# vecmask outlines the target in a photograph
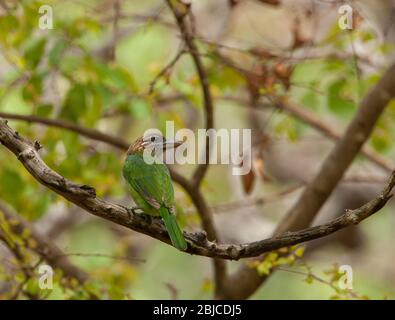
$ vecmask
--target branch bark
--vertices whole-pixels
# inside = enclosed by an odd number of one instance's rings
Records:
[[[170,244],[170,240],[161,219],[143,214],[136,214],[124,207],[108,202],[96,197],[95,189],[89,186],[73,183],[51,169],[44,163],[38,153],[38,143],[31,143],[10,128],[4,120],[0,120],[0,142],[17,156],[17,158],[38,182],[90,213],[107,220],[144,234],[148,235],[161,241]],[[258,256],[266,252],[326,236],[350,225],[359,223],[382,208],[390,198],[390,194],[395,182],[395,174],[393,173],[382,193],[377,197],[358,209],[354,210],[349,210],[340,217],[320,226],[294,232],[287,232],[282,235],[271,238],[245,244],[218,244],[207,239],[206,234],[202,232],[192,233],[184,232],[188,243],[187,253],[214,258],[233,260]]]

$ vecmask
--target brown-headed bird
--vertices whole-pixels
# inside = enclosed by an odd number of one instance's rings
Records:
[[[161,134],[150,134],[139,138],[129,147],[123,169],[123,175],[130,187],[131,195],[138,207],[142,209],[145,213],[156,216],[160,216],[163,220],[173,246],[182,251],[186,250],[187,244],[182,232],[177,223],[174,211],[174,191],[168,168],[164,163],[154,161],[156,151],[164,152],[168,149],[178,147],[183,142],[167,141]]]

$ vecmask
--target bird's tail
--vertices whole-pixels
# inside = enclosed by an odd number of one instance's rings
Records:
[[[182,232],[177,223],[175,215],[170,212],[166,207],[161,207],[159,210],[162,218],[164,222],[166,228],[169,234],[173,246],[182,251],[185,251],[187,248],[187,243],[184,237]]]

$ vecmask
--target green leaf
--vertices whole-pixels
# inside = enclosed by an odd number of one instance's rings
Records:
[[[240,86],[245,82],[243,78],[237,72],[230,68],[222,66],[222,68],[219,64],[215,64],[210,71],[209,75],[209,79],[210,83],[216,87],[221,90],[227,90],[234,89]]]
[[[19,22],[17,18],[13,15],[7,14],[9,15],[1,15],[0,18],[0,31],[1,29],[0,35],[0,39],[4,41],[8,38],[9,34],[13,33],[14,31],[18,29],[19,26]]]
[[[303,256],[305,249],[305,247],[301,247],[297,248],[294,252],[295,256],[300,258],[301,257]]]
[[[62,39],[56,43],[50,51],[48,55],[49,63],[50,66],[55,66],[59,64],[61,56],[66,48],[67,48],[67,43]]]
[[[103,64],[96,64],[97,70],[100,76],[102,83],[110,88],[116,89],[118,90],[127,89],[131,91],[135,91],[136,87],[135,82],[131,73],[124,68],[119,66],[111,67],[107,65]]]
[[[30,78],[22,89],[22,96],[24,100],[28,102],[37,103],[41,96],[43,89],[43,81],[45,74],[40,74],[34,73]]]
[[[18,173],[18,172],[8,168],[5,168],[2,175],[1,176],[1,183],[4,188],[2,193],[5,194],[5,193],[9,195],[10,196],[16,196],[20,194],[21,190],[25,189],[24,188],[24,182]]]
[[[138,119],[143,119],[149,117],[151,113],[151,108],[149,104],[144,100],[140,99],[132,99],[129,105],[130,111],[133,116]]]
[[[37,109],[36,113],[38,116],[47,117],[50,115],[53,109],[53,105],[51,104],[42,104],[38,106]]]
[[[45,52],[46,40],[45,38],[41,38],[33,41],[26,49],[24,53],[24,57],[27,63],[27,67],[30,69],[34,69],[37,67],[41,60]]]
[[[259,275],[269,275],[271,270],[273,266],[272,264],[267,262],[262,262],[264,263],[260,263],[257,268],[257,271]]]
[[[299,137],[299,129],[295,120],[292,118],[288,116],[284,116],[278,120],[274,127],[275,131],[279,136],[283,136],[290,140],[291,141],[296,141]]]
[[[61,60],[59,65],[60,69],[65,76],[73,78],[75,71],[81,69],[82,59],[74,56],[66,56],[61,59]]]
[[[279,256],[277,252],[269,252],[262,262],[258,264],[257,268],[256,268],[259,275],[266,275],[270,274],[271,269],[276,265],[276,262]]]
[[[289,263],[294,262],[290,260],[289,257],[281,257],[276,261],[275,265],[277,266],[291,264]]]
[[[346,97],[345,96],[345,88],[347,83],[345,79],[341,79],[332,83],[328,88],[328,95],[327,99],[328,107],[332,112],[339,116],[346,117],[352,114],[355,108],[355,103]]]
[[[372,136],[371,139],[371,143],[373,147],[376,151],[381,152],[381,153],[386,151],[389,149],[393,142],[393,138],[391,136],[388,132],[385,132],[389,130],[387,130],[381,129],[383,130],[376,130]]]
[[[317,106],[319,105],[319,100],[317,95],[314,91],[310,90],[309,90],[302,96],[301,101],[303,105],[308,107],[314,110],[317,110]]]
[[[309,284],[313,283],[314,278],[313,277],[311,274],[308,274],[304,281]]]
[[[68,92],[65,99],[61,115],[66,118],[75,122],[77,122],[81,114],[83,114],[87,106],[86,89],[84,85],[79,84],[75,84]]]
[[[114,97],[110,90],[106,86],[101,83],[93,83],[91,84],[91,88],[93,95],[94,99],[97,103],[101,103],[103,109],[106,110],[111,107],[111,105],[113,102]]]

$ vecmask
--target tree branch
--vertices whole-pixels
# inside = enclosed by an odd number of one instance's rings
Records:
[[[184,6],[183,10],[177,7],[172,0],[166,0],[169,7],[175,18],[185,44],[188,49],[194,64],[199,78],[204,100],[205,118],[205,128],[208,130],[214,127],[214,118],[213,101],[208,80],[207,74],[200,56],[199,51],[194,41],[194,34],[191,24],[190,26],[184,18],[191,15],[190,8],[180,2],[179,5]],[[193,176],[192,183],[197,187],[201,182],[209,166],[210,148],[211,150],[210,141],[210,137],[206,135],[205,150],[205,163],[199,165]]]
[[[286,112],[292,116],[304,122],[320,132],[327,137],[333,140],[337,141],[342,138],[342,134],[338,132],[327,123],[318,118],[315,114],[311,112],[306,109],[301,108],[295,104],[287,100],[274,98],[274,102],[276,107]],[[383,169],[387,172],[391,172],[394,166],[387,160],[383,158],[366,145],[361,150],[361,152],[366,158],[379,167]]]
[[[185,54],[185,51],[182,47],[171,61],[166,64],[150,83],[149,85],[149,89],[148,93],[151,94],[154,92],[156,84],[162,77],[166,77],[170,73],[182,56],[183,55]]]
[[[335,146],[327,157],[317,175],[307,186],[295,205],[291,209],[276,229],[275,236],[294,230],[305,228],[309,226],[323,205],[331,194],[354,159],[360,151],[363,145],[370,135],[374,128],[376,122],[385,109],[390,100],[395,96],[395,65],[392,65],[385,73],[381,79],[365,97],[362,101],[357,113],[349,125],[341,139],[339,139]],[[236,288],[233,287],[226,290],[226,295],[222,295],[221,298],[244,299],[250,296],[267,278],[258,275],[256,271],[244,265],[239,270],[230,277],[233,284],[236,281],[241,284]]]
[[[11,120],[24,121],[30,123],[36,123],[48,126],[60,128],[75,132],[81,135],[89,138],[94,140],[103,142],[122,150],[126,150],[129,146],[127,142],[123,141],[121,138],[104,133],[98,130],[87,128],[77,124],[68,121],[57,119],[51,119],[34,115],[26,115],[16,114],[4,112],[0,112],[0,117],[2,117]]]
[[[326,122],[322,120],[312,112],[288,100],[277,97],[273,97],[269,100],[280,110],[303,122],[319,132],[331,140],[337,141],[342,138],[342,133],[339,132]],[[360,151],[363,156],[371,162],[389,174],[394,166],[390,161],[389,161],[378,154],[373,150],[367,146],[364,146]],[[221,99],[228,101],[233,101],[250,107],[249,101],[245,99],[232,96],[226,96]],[[267,103],[260,102],[256,105],[262,108],[267,108]]]
[[[143,214],[136,214],[119,205],[108,202],[96,197],[95,189],[89,186],[76,184],[63,177],[48,167],[38,154],[38,143],[31,143],[22,137],[8,126],[5,120],[0,120],[0,142],[16,155],[18,159],[37,181],[66,199],[94,215],[150,236],[168,244],[170,240],[161,219]],[[188,253],[215,258],[234,260],[258,256],[266,252],[326,236],[350,225],[359,223],[382,208],[390,198],[390,193],[395,183],[395,174],[393,174],[380,195],[363,206],[355,210],[349,210],[340,217],[320,226],[309,228],[295,232],[290,232],[271,238],[245,244],[220,244],[209,241],[204,233],[184,233],[188,244]]]

